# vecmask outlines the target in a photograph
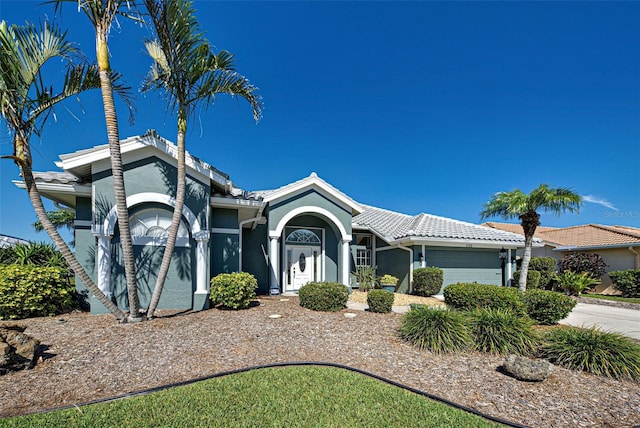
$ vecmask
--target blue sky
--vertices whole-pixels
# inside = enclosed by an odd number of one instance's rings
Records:
[[[229,174],[236,185],[251,191],[278,187],[315,173],[359,202],[409,214],[424,212],[478,224],[481,207],[495,192],[519,189],[528,192],[541,183],[571,188],[588,199],[579,214],[542,215],[543,226],[567,226],[590,223],[640,226],[640,16],[640,2],[319,2],[285,1],[241,2],[195,1],[198,16],[213,46],[235,53],[238,70],[259,87],[265,103],[264,118],[255,125],[247,102],[220,97],[214,106],[199,112],[188,133],[187,150]],[[136,93],[136,123],[129,126],[123,105],[119,105],[121,138],[142,134],[150,127],[175,142],[175,121],[157,95],[141,95],[137,90],[150,65],[141,43],[150,31],[123,20],[111,33],[112,66],[123,74]],[[56,170],[56,156],[107,142],[100,97],[97,91],[82,97],[82,106],[72,102],[57,110],[56,121],[50,121],[41,140],[34,140],[34,170]],[[18,177],[17,167],[7,160],[0,161],[0,234],[46,241],[45,233],[35,234],[30,225],[36,218],[25,194],[10,182]],[[0,0],[0,18],[14,24],[53,18],[53,8],[40,2]],[[94,58],[94,37],[87,18],[68,3],[59,22],[87,55]],[[11,153],[11,137],[3,127],[0,137],[0,154]]]

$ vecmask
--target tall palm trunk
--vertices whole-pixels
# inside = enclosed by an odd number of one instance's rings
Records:
[[[519,216],[521,220],[521,225],[523,229],[525,240],[525,247],[521,266],[520,268],[521,272],[519,280],[519,288],[522,292],[526,291],[529,264],[531,259],[533,238],[535,233],[535,231],[540,223],[539,218],[540,218],[539,214],[534,211],[528,211]]]
[[[129,215],[126,200],[126,194],[121,153],[117,118],[113,96],[112,84],[110,74],[110,65],[106,31],[97,29],[96,49],[105,117],[111,160],[113,182],[121,244],[123,257],[127,290],[129,303],[129,320],[135,320],[140,319],[135,260],[129,223]]]
[[[177,180],[175,201],[175,205],[171,223],[162,261],[149,307],[147,313],[147,318],[153,318],[154,313],[159,301],[170,265],[171,260],[174,250],[178,231],[181,220],[185,197],[186,187],[185,139],[187,127],[187,122],[186,113],[184,108],[180,108],[178,115],[177,156]]]
[[[57,230],[48,217],[35,183],[31,166],[31,162],[27,145],[24,141],[20,141],[20,137],[16,136],[15,146],[18,160],[15,161],[20,170],[25,183],[29,198],[39,221],[64,258],[69,266],[80,279],[91,293],[120,321],[126,321],[126,315],[102,292],[85,271],[60,235]]]

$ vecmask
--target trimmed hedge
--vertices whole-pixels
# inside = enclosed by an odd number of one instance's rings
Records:
[[[69,282],[66,269],[57,267],[48,267],[9,265],[0,266],[0,319],[22,319],[32,317],[57,315],[78,308],[78,303],[74,286]]]
[[[623,297],[630,298],[635,298],[640,297],[640,270],[636,269],[629,269],[629,270],[609,272],[609,275],[613,282],[613,287],[617,290],[621,292]]]
[[[540,324],[555,324],[559,321],[567,317],[576,305],[577,301],[569,296],[556,292],[544,290],[537,290],[533,289],[525,291],[523,298],[528,316]]]
[[[305,308],[318,311],[329,311],[334,312],[344,309],[348,300],[349,294],[348,286],[335,282],[310,282],[300,288],[298,294],[300,301],[300,305]]]
[[[413,293],[420,296],[431,296],[438,293],[442,286],[444,278],[443,271],[436,267],[428,267],[426,268],[419,268],[414,270],[413,275]]]
[[[536,289],[540,288],[540,281],[542,274],[538,271],[529,269],[527,273],[527,277],[526,286],[527,289]],[[518,287],[520,278],[521,270],[516,270],[513,275],[514,283],[514,287]]]
[[[551,289],[553,284],[553,275],[555,271],[555,267],[557,262],[555,258],[549,257],[532,257],[530,261],[529,267],[529,271],[535,271],[540,272],[539,289]]]
[[[367,303],[371,312],[382,313],[388,313],[392,311],[392,307],[395,297],[395,293],[382,289],[375,289],[369,291],[367,295]]]
[[[444,290],[444,298],[447,305],[455,309],[466,311],[470,311],[484,308],[509,310],[520,316],[526,315],[526,309],[522,297],[522,293],[516,288],[503,287],[476,283],[457,283],[447,286]]]
[[[237,273],[222,273],[211,279],[210,301],[215,305],[220,303],[224,308],[236,309],[243,309],[248,308],[251,302],[256,296],[256,290],[258,286],[256,278],[251,274],[244,272]]]

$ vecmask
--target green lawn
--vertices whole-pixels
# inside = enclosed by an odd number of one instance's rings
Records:
[[[498,425],[479,417],[430,400],[421,396],[347,370],[325,367],[303,366],[252,370],[140,396],[61,411],[4,419],[0,419],[0,427],[136,427],[395,427],[494,427]]]
[[[587,298],[595,298],[605,300],[616,301],[630,303],[635,303],[640,304],[640,298],[626,298],[619,296],[610,295],[590,294],[583,294],[580,296]]]

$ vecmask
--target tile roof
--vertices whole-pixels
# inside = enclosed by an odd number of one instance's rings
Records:
[[[25,240],[18,238],[6,235],[0,235],[0,248],[7,248],[17,244],[28,244],[29,242]]]
[[[562,246],[587,247],[626,244],[640,244],[640,229],[616,226],[608,226],[596,224],[588,224],[543,232],[541,238]]]
[[[51,183],[60,184],[82,184],[84,180],[70,173],[64,172],[54,172],[50,171],[48,172],[33,172],[34,177],[37,182]]]
[[[632,244],[640,243],[640,228],[636,228],[627,226],[611,226],[596,224],[588,224],[563,228],[545,227],[539,226],[536,230],[534,236],[557,246],[588,247],[613,245]],[[483,224],[483,226],[503,230],[511,231],[518,230],[522,233],[522,227],[518,224],[489,222]]]
[[[354,228],[368,228],[380,235],[387,241],[392,241],[404,238],[422,239],[449,239],[480,242],[502,242],[506,244],[523,245],[524,241],[523,235],[485,227],[475,224],[438,216],[422,213],[415,216],[411,216],[370,206],[364,205],[364,212],[354,217],[353,222]]]

